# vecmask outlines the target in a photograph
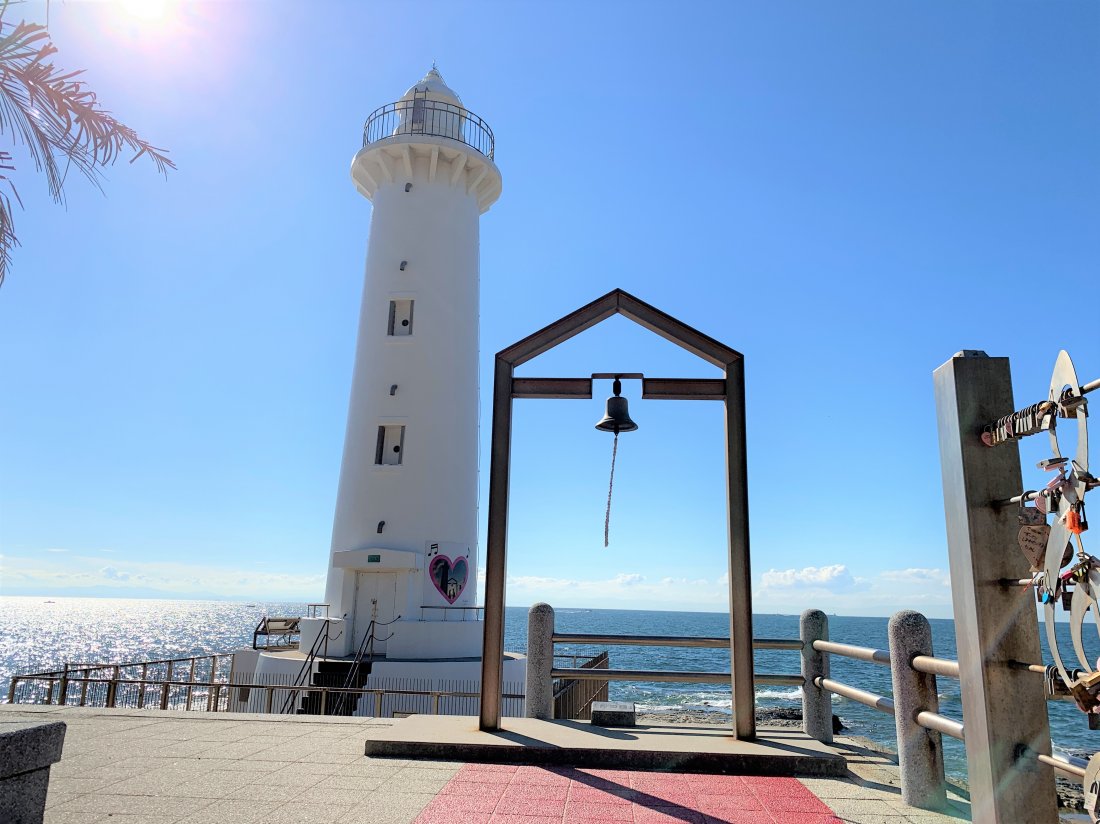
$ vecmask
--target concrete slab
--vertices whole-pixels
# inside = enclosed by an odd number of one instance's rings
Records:
[[[759,728],[757,740],[739,742],[723,727],[672,725],[641,725],[628,730],[603,728],[582,721],[503,718],[501,731],[491,733],[479,731],[477,717],[457,716],[413,716],[395,722],[391,727],[369,730],[365,745],[365,755],[417,759],[443,759],[487,763],[515,763],[620,769],[640,769],[723,774],[837,777],[846,775],[846,760],[832,748],[805,736],[800,730],[789,728]]]

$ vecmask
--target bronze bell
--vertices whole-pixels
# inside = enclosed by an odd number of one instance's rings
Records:
[[[613,384],[614,396],[607,398],[605,416],[595,425],[595,429],[616,434],[637,430],[638,426],[629,416],[627,398],[620,397],[621,389],[621,381],[616,378]]]

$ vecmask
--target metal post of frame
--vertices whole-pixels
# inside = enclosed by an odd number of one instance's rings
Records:
[[[1018,525],[1014,506],[999,508],[992,504],[1022,492],[1019,450],[1014,442],[990,448],[979,439],[984,425],[1014,410],[1008,358],[989,358],[984,352],[968,351],[958,353],[934,372],[934,377],[954,619],[956,631],[973,821],[979,824],[1013,821],[1043,823],[1059,821],[1053,771],[1035,759],[1035,753],[1049,754],[1051,745],[1043,679],[1034,674],[1012,668],[1013,661],[1041,661],[1036,611],[1030,588],[1008,587],[1004,582],[1028,577],[1028,562],[1016,548]]]
[[[510,462],[513,364],[498,356],[495,363],[488,527],[486,546],[486,578],[479,728],[484,731],[497,731],[500,725],[503,684],[504,623],[507,527]]]
[[[755,738],[755,701],[752,641],[751,578],[749,544],[747,459],[746,450],[744,363],[742,358],[727,364],[725,369],[726,389],[725,405],[727,469],[729,574],[728,578],[730,597],[730,644],[733,716],[733,729],[737,739]]]

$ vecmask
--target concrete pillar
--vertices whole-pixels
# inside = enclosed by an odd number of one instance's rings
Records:
[[[549,604],[539,602],[530,607],[528,622],[525,717],[549,720],[553,718],[554,703],[552,678],[553,656],[554,610]]]
[[[0,818],[7,824],[42,824],[48,787],[50,767],[61,759],[66,726],[63,722],[42,723],[34,722],[0,723]]]
[[[813,649],[814,640],[829,640],[828,619],[825,613],[819,610],[809,609],[802,613],[800,619],[800,638],[803,643],[801,663],[801,673],[805,681],[803,688],[803,731],[810,737],[826,743],[832,743],[833,737],[831,693],[816,686],[813,680],[819,677],[827,678],[829,674],[829,663],[827,654]]]
[[[946,787],[941,733],[924,728],[915,722],[917,714],[922,711],[939,712],[936,676],[913,670],[910,662],[918,655],[933,656],[931,629],[926,617],[916,611],[903,610],[893,615],[888,624],[888,632],[897,741],[903,800],[911,806],[932,810],[942,808],[946,803]]]
[[[1029,564],[1017,547],[1017,507],[996,507],[993,503],[1019,494],[1023,488],[1018,447],[1014,442],[987,448],[981,440],[982,427],[1015,410],[1008,359],[989,357],[984,352],[963,351],[934,371],[934,380],[953,605],[973,821],[978,824],[1015,821],[1042,824],[1059,821],[1053,770],[1037,762],[1034,753],[1051,754],[1051,744],[1043,677],[1012,668],[1012,661],[1037,662],[1042,660],[1034,601],[1017,587],[1002,583],[1029,577]],[[1038,387],[1034,397],[1045,397],[1045,387]]]

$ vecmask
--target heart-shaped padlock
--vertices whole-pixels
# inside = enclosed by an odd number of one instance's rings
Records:
[[[1044,555],[1049,536],[1050,528],[1046,521],[1046,515],[1037,508],[1026,505],[1027,496],[1031,492],[1025,492],[1021,498],[1018,519],[1020,526],[1018,541],[1021,549],[1028,561],[1032,572],[1040,572],[1044,567]]]

